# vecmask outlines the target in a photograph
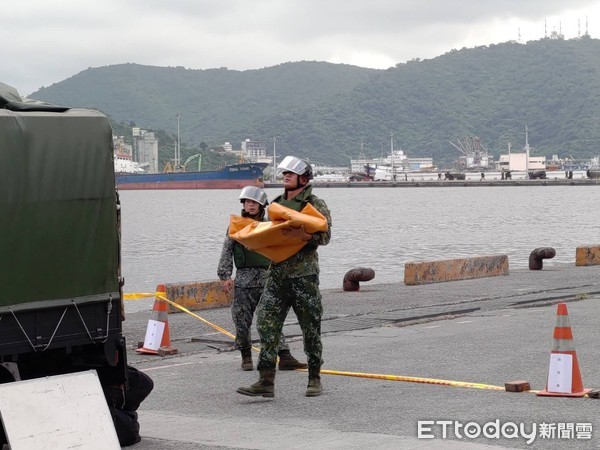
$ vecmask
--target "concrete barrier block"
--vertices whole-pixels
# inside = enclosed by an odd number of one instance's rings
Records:
[[[178,350],[175,348],[163,346],[164,347],[159,347],[158,352],[157,350],[158,356],[164,357],[165,356],[174,355],[178,353]]]
[[[233,292],[228,294],[223,290],[223,281],[215,281],[213,282],[201,282],[179,283],[166,284],[166,297],[170,300],[192,311],[231,306],[233,299]],[[169,313],[176,312],[181,311],[169,304]]]
[[[462,280],[503,275],[508,275],[509,271],[508,255],[493,255],[468,258],[434,261],[411,262],[405,263],[404,278],[405,285],[417,285],[441,282]]]
[[[595,245],[593,246],[581,246],[576,248],[576,266],[600,265],[600,245]]]

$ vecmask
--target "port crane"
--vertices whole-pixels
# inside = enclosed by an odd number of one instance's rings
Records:
[[[459,158],[459,167],[463,169],[468,168],[484,168],[488,166],[489,162],[489,156],[487,148],[481,143],[481,139],[476,136],[471,137],[457,138],[456,142],[448,141],[450,144],[463,154],[463,156]]]
[[[176,172],[182,171],[185,172],[187,164],[188,164],[195,159],[198,158],[198,171],[201,171],[201,163],[202,155],[199,153],[188,157],[182,165],[178,166],[175,164],[177,163],[171,164],[171,161],[166,161],[163,171],[163,173]]]
[[[187,160],[183,163],[182,168],[185,173],[187,165],[188,164],[197,158],[198,160],[198,171],[201,171],[202,158],[202,154],[200,153],[196,154],[195,154],[186,159]]]

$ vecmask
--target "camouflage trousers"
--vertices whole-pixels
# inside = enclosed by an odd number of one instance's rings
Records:
[[[280,278],[271,274],[268,278],[257,311],[257,327],[261,340],[261,349],[257,369],[275,369],[279,339],[288,311],[292,308],[297,317],[303,334],[304,348],[309,368],[320,368],[322,364],[321,319],[323,311],[317,275],[313,275],[295,278]]]
[[[231,309],[232,317],[236,330],[235,347],[240,350],[250,349],[252,345],[251,331],[251,327],[254,313],[263,291],[263,287],[247,288],[243,288],[235,287],[234,294],[234,298]],[[285,337],[282,333],[279,340],[279,351],[284,350],[289,350],[289,347],[285,341]]]

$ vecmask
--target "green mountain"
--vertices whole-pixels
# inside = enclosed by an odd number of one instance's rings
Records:
[[[440,166],[449,166],[460,154],[448,141],[467,136],[479,136],[484,146],[497,158],[511,142],[513,151],[518,151],[525,145],[525,124],[529,130],[529,141],[533,155],[558,156],[585,159],[600,154],[600,40],[585,37],[571,40],[537,40],[526,44],[508,43],[452,51],[430,60],[414,60],[383,71],[321,62],[295,62],[257,70],[237,71],[225,69],[191,70],[180,67],[152,67],[129,64],[92,68],[32,94],[33,98],[65,105],[98,108],[117,122],[134,123],[143,128],[165,130],[165,136],[172,136],[177,130],[176,114],[180,114],[182,144],[191,149],[199,147],[201,142],[216,147],[229,140],[236,148],[243,139],[269,140],[277,136],[277,154],[294,154],[324,163],[348,165],[350,158],[358,156],[362,139],[366,155],[375,156],[389,151],[390,133],[394,136],[395,148],[403,148],[411,157],[432,157]]]

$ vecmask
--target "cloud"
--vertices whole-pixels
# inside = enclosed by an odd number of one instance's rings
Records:
[[[432,58],[455,48],[470,47],[517,39],[520,30],[523,40],[543,38],[545,18],[548,32],[560,27],[568,38],[577,36],[577,18],[585,27],[585,16],[600,20],[600,0],[570,0],[567,10],[563,0],[474,0],[461,2],[410,0],[169,0],[21,0],[4,3],[0,15],[0,37],[4,44],[0,53],[0,80],[26,93],[62,80],[87,68],[129,62],[161,66],[181,66],[197,69],[220,67],[242,70],[270,66],[289,61],[316,60],[383,68],[415,58]],[[600,26],[592,20],[590,34]]]

